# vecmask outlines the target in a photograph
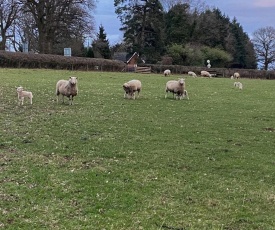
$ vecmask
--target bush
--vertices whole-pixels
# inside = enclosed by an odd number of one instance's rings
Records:
[[[125,66],[124,62],[115,60],[111,60],[95,58],[70,57],[61,56],[61,55],[40,54],[30,53],[12,52],[0,51],[0,67],[23,68],[42,68],[57,69],[80,70],[90,70],[113,71],[117,71],[119,72],[123,70]]]

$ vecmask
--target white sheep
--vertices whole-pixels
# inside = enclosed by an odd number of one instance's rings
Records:
[[[236,71],[233,75],[235,79],[239,79],[240,78],[240,74],[237,72]]]
[[[239,79],[240,78],[240,74],[237,72],[235,72],[231,77],[231,79]]]
[[[206,77],[212,78],[211,77],[213,76],[207,71],[201,71],[201,76]]]
[[[196,73],[195,73],[191,71],[190,72],[189,70],[188,75],[193,77],[197,77]]]
[[[18,86],[20,87],[16,87],[16,89],[18,96],[19,105],[23,105],[24,99],[26,97],[30,99],[30,104],[32,104],[32,100],[33,96],[32,92],[28,91],[24,91],[22,86]]]
[[[78,90],[77,77],[70,77],[69,80],[59,80],[56,85],[56,89],[57,101],[58,104],[59,98],[60,93],[62,95],[63,102],[64,104],[64,96],[65,96],[69,98],[69,104],[72,105],[73,101],[73,97],[77,95],[78,94]]]
[[[167,69],[164,71],[164,76],[168,76],[171,75],[171,70]]]
[[[241,91],[243,88],[243,84],[240,82],[234,82],[234,87],[236,87],[240,89]]]
[[[182,78],[178,80],[172,80],[167,82],[166,85],[165,92],[166,90],[165,98],[167,98],[168,92],[174,93],[173,94],[173,99],[175,94],[176,94],[176,99],[180,99],[180,101],[183,97],[187,97],[185,98],[189,99],[188,94],[188,93],[185,89],[185,79]]]
[[[135,80],[131,80],[123,84],[123,88],[125,92],[124,94],[124,98],[130,98],[135,99],[135,93],[137,92],[139,97],[139,94],[142,88],[142,86],[141,81],[133,79]]]

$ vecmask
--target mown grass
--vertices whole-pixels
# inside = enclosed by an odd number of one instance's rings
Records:
[[[242,91],[234,88],[232,79],[207,79],[185,77],[190,100],[174,100],[170,97],[165,99],[164,88],[166,81],[179,77],[174,75],[168,78],[156,74],[144,75],[127,73],[75,72],[48,70],[0,69],[0,126],[0,228],[9,229],[151,229],[275,229],[275,161],[274,154],[275,120],[274,95],[275,81],[240,79],[244,86]],[[67,79],[71,74],[79,77],[79,94],[74,101],[74,105],[57,104],[54,93],[57,80]],[[138,100],[128,100],[123,98],[122,83],[134,78],[142,80],[143,90]],[[24,106],[18,106],[15,87],[21,85],[33,92],[34,96],[32,107],[26,99]]]

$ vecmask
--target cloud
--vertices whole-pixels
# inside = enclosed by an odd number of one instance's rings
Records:
[[[268,7],[275,7],[275,1],[273,0],[256,0],[253,4],[254,6],[259,7],[267,8]]]

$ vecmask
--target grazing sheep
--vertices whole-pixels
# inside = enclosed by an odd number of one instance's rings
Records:
[[[171,75],[171,70],[168,69],[164,71],[164,76],[168,76]]]
[[[126,98],[126,95],[128,99],[129,98],[135,99],[135,93],[137,92],[139,97],[140,90],[141,92],[142,85],[140,81],[138,80],[130,80],[130,81],[123,84],[123,88],[125,92],[124,94],[124,98]]]
[[[206,77],[212,78],[211,77],[213,76],[207,71],[201,71],[201,76]]]
[[[78,93],[77,77],[70,77],[69,80],[59,80],[56,85],[56,89],[57,101],[58,104],[59,98],[60,93],[62,95],[63,102],[64,104],[64,96],[68,97],[69,99],[69,104],[72,105],[73,101],[73,97],[77,95]]]
[[[191,71],[189,71],[188,74],[189,75],[193,77],[197,77],[196,73],[195,73]]]
[[[234,87],[236,87],[242,90],[243,88],[243,86],[241,82],[234,82]]]
[[[16,89],[18,96],[19,105],[23,105],[24,99],[26,97],[28,97],[30,100],[30,104],[32,104],[32,100],[33,96],[32,92],[26,91],[24,91],[22,86],[18,86],[20,87],[16,87]]]
[[[165,98],[167,98],[168,92],[174,93],[173,94],[173,99],[175,94],[176,94],[176,99],[180,99],[180,101],[183,97],[187,97],[185,98],[189,99],[187,91],[185,89],[185,79],[182,78],[178,80],[173,80],[169,81],[166,83],[166,87],[165,89],[166,93]]]

